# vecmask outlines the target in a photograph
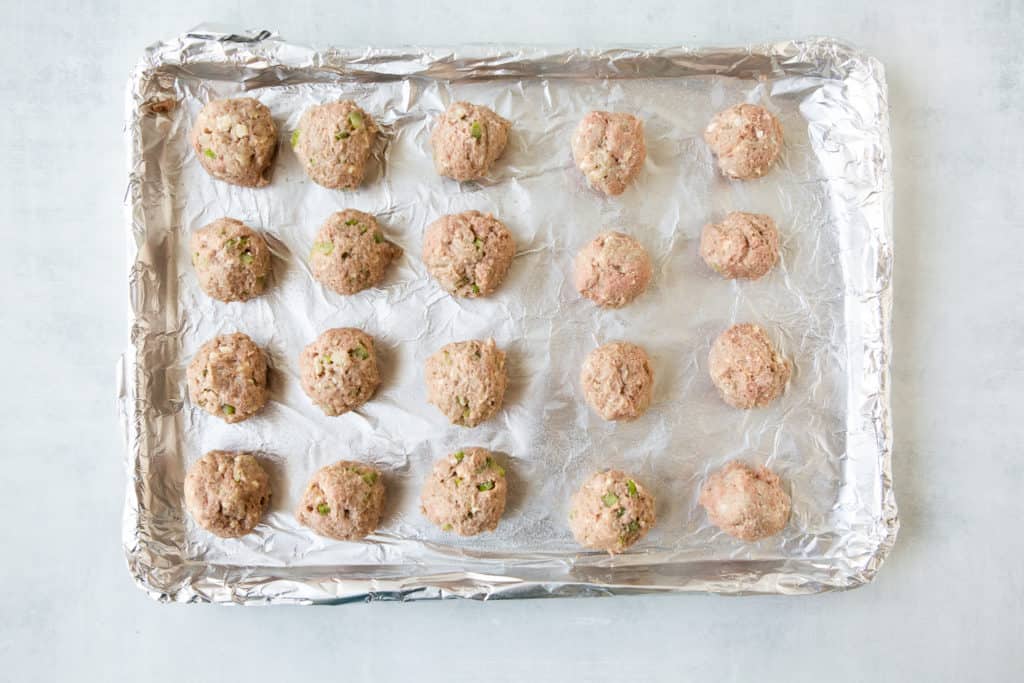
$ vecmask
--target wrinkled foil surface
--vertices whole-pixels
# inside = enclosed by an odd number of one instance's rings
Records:
[[[195,32],[150,47],[128,83],[126,130],[130,176],[127,198],[132,342],[119,367],[119,401],[127,449],[128,488],[122,536],[131,576],[155,600],[231,603],[340,603],[366,599],[491,598],[677,591],[796,594],[855,587],[872,579],[895,540],[898,525],[890,469],[891,166],[885,79],[879,62],[829,38],[706,51],[681,48],[590,50],[483,46],[449,49],[318,49],[287,43],[267,33],[237,35]],[[440,215],[471,209],[491,212],[510,227],[518,247],[504,285],[490,298],[463,301],[449,296],[429,277],[420,259],[424,226]],[[279,127],[279,149],[270,187],[252,190],[215,181],[202,170],[186,139],[191,123],[205,101],[246,94],[268,105]],[[470,444],[496,450],[509,472],[509,506],[497,531],[465,540],[434,528],[418,510],[420,489],[435,459]],[[274,487],[271,509],[253,534],[221,540],[198,528],[183,509],[183,478],[189,466],[210,449],[250,450],[264,459]],[[312,104],[354,98],[383,128],[366,182],[357,192],[328,191],[307,180],[287,141],[302,112]],[[269,352],[272,400],[259,416],[230,426],[189,403],[184,370],[197,347],[213,335],[242,330]],[[423,366],[426,357],[449,341],[493,337],[508,354],[509,387],[501,414],[473,430],[453,426],[424,399]],[[315,469],[342,458],[371,461],[385,472],[389,500],[381,529],[364,543],[330,542],[299,526],[291,512]],[[594,469],[622,468],[638,477],[657,496],[657,526],[623,556],[580,550],[567,528],[569,496]],[[298,378],[298,353],[324,330],[336,326],[361,326],[378,341],[383,383],[375,398],[353,414],[326,418],[302,391]],[[770,466],[782,477],[794,500],[791,522],[779,536],[746,545],[713,528],[696,500],[705,477],[733,458]],[[336,296],[312,279],[307,260],[318,227],[329,214],[351,206],[377,215],[387,237],[405,249],[380,287],[349,297]],[[275,258],[269,293],[249,303],[219,304],[201,293],[189,261],[189,233],[224,215],[265,231]],[[785,396],[766,409],[739,412],[722,403],[708,377],[707,356],[712,340],[729,325],[746,321],[762,323],[796,366]],[[619,199],[589,191],[572,162],[569,141],[577,121],[591,108],[633,112],[644,119],[649,155],[637,182]],[[459,184],[436,175],[428,140],[432,122],[456,98],[485,104],[514,123],[509,148],[485,182]],[[577,377],[584,357],[596,344],[619,339],[640,343],[650,352],[656,377],[653,406],[633,423],[605,423],[583,403]],[[609,228],[634,234],[651,252],[656,271],[649,292],[622,310],[602,311],[573,291],[572,256],[597,233]],[[781,163],[762,180],[736,183],[719,175],[701,134],[714,112],[744,101],[764,103],[782,120],[786,139]],[[730,282],[711,273],[696,252],[701,227],[732,209],[769,213],[781,228],[782,262],[760,282]]]

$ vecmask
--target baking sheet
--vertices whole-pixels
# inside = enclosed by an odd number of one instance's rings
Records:
[[[136,582],[156,600],[252,603],[326,603],[376,598],[497,597],[675,591],[804,593],[857,586],[871,580],[894,541],[898,526],[890,469],[891,168],[885,81],[880,63],[829,38],[718,50],[658,49],[570,50],[494,46],[448,49],[320,49],[290,44],[267,33],[232,35],[197,31],[150,47],[129,81],[126,118],[130,179],[127,194],[132,345],[119,366],[119,400],[127,449],[128,488],[123,533],[129,569]],[[517,255],[502,287],[487,299],[455,300],[433,283],[419,258],[424,227],[437,216],[470,209],[491,212],[506,223],[517,240]],[[272,110],[281,141],[270,187],[253,191],[213,180],[201,169],[186,140],[191,121],[208,99],[255,96]],[[419,490],[435,458],[472,444],[498,451],[509,473],[510,503],[497,532],[466,539],[436,530],[418,511]],[[210,449],[255,450],[271,473],[274,498],[262,525],[242,539],[219,539],[197,527],[183,510],[183,477],[189,466]],[[309,105],[354,98],[384,130],[367,179],[357,192],[329,191],[307,180],[286,140]],[[500,416],[472,430],[453,426],[425,400],[422,371],[426,357],[449,341],[493,336],[508,355],[509,387]],[[184,370],[197,347],[212,336],[238,330],[250,335],[271,356],[271,402],[258,417],[230,426],[189,403]],[[297,524],[291,513],[311,473],[341,458],[371,461],[385,472],[389,500],[382,526],[365,544],[320,539]],[[590,472],[609,466],[635,473],[657,496],[658,524],[642,542],[622,556],[580,550],[567,528],[568,498]],[[704,477],[734,457],[771,467],[785,480],[793,498],[793,516],[782,535],[743,545],[709,525],[696,499]],[[329,419],[305,396],[298,381],[297,356],[324,328],[360,326],[378,341],[383,383],[374,400],[353,413]],[[311,277],[306,259],[320,224],[332,212],[351,207],[378,215],[387,237],[406,250],[380,287],[349,298],[325,290]],[[246,304],[214,303],[199,290],[186,247],[190,232],[225,214],[266,232],[275,259],[269,294]],[[764,324],[796,367],[783,398],[762,411],[734,411],[719,399],[706,372],[709,344],[725,327],[744,320]],[[644,119],[649,155],[638,181],[620,198],[605,198],[587,188],[572,162],[568,139],[581,116],[591,109],[629,111]],[[487,181],[460,185],[435,174],[428,141],[431,122],[455,98],[484,104],[514,122],[509,147]],[[652,357],[656,380],[653,407],[634,423],[604,423],[581,400],[577,375],[586,352],[616,338],[641,343]],[[722,179],[700,134],[715,111],[743,101],[763,103],[780,118],[787,138],[780,165],[762,180],[742,183]],[[606,228],[629,232],[647,246],[656,266],[651,288],[621,311],[600,311],[571,288],[571,259],[585,243]],[[778,268],[755,284],[724,281],[705,268],[696,250],[701,226],[731,210],[769,213],[779,224],[783,251]]]

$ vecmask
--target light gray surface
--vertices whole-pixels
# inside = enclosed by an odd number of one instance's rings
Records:
[[[1024,33],[1023,3],[886,3],[888,9],[865,11],[840,1],[748,8],[718,1],[694,3],[514,2],[509,14],[463,0],[377,7],[291,2],[208,3],[188,0],[147,8],[135,4],[72,2],[5,2],[0,35],[0,96],[8,135],[0,185],[5,258],[0,277],[0,347],[5,363],[0,511],[0,681],[108,681],[130,675],[153,681],[357,679],[375,673],[374,680],[599,680],[613,676],[649,680],[1013,680],[1024,670],[1024,539],[1018,529],[1024,493],[1020,396],[1024,372],[1024,228],[1018,204],[1024,168],[1024,51],[1016,42]],[[895,550],[874,584],[849,593],[802,598],[653,597],[490,603],[455,602],[264,610],[157,606],[131,586],[119,551],[119,519],[124,478],[112,396],[114,361],[127,342],[120,198],[125,184],[120,129],[122,87],[130,66],[146,43],[181,32],[202,19],[276,29],[291,39],[341,43],[453,43],[472,40],[596,43],[620,41],[725,44],[832,33],[867,48],[886,64],[890,86],[896,183],[895,474],[903,528]],[[484,662],[459,655],[464,640],[488,654]],[[32,59],[43,48],[51,58]]]

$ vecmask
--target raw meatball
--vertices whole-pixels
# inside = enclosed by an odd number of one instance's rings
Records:
[[[507,144],[510,122],[499,116],[489,108],[465,102],[455,102],[449,106],[435,127],[431,136],[435,164],[438,174],[460,181],[472,180],[485,176],[494,162],[502,155]]]
[[[429,520],[446,531],[453,531],[462,536],[470,536],[495,529],[505,509],[507,493],[507,486],[504,469],[495,461],[490,451],[482,448],[465,448],[435,462],[432,474],[426,482],[421,497],[421,510]]]
[[[310,267],[315,278],[339,294],[350,295],[376,285],[381,281],[389,264],[402,253],[401,248],[385,239],[375,217],[350,208],[333,214],[325,221],[316,238],[310,257]]]
[[[729,535],[744,541],[754,541],[777,534],[785,527],[791,511],[791,499],[784,489],[778,476],[763,466],[756,469],[737,461],[732,461],[708,479],[700,494],[700,503],[706,510],[711,522]]]
[[[292,145],[309,178],[320,185],[330,189],[355,189],[363,182],[367,162],[377,135],[377,128],[372,118],[352,101],[347,100],[313,107],[305,112],[291,138]]]
[[[238,98],[211,101],[201,109],[190,133],[190,140],[199,161],[209,174],[216,178],[232,184],[249,187],[262,187],[269,184],[269,173],[277,148],[277,128],[267,107],[253,98]]]
[[[714,117],[704,133],[705,141],[717,156],[720,170],[725,176],[743,180],[759,178],[765,175],[779,156],[783,142],[783,131],[779,120],[762,106],[748,104],[740,104],[720,112]]]
[[[444,216],[436,220],[428,227],[424,236],[423,260],[431,274],[445,290],[458,296],[471,297],[485,296],[495,291],[507,273],[515,252],[515,244],[510,232],[505,225],[490,215],[474,211],[467,211],[462,213]]]
[[[767,215],[742,212],[731,212],[718,224],[709,223],[703,229],[700,246],[701,256],[710,267],[726,278],[758,279],[767,273],[778,261],[779,237],[775,222]]]
[[[631,343],[613,342],[598,347],[590,353],[583,364],[580,379],[586,401],[604,420],[633,420],[643,414],[651,403],[654,378],[648,355],[641,347]]]
[[[644,292],[651,278],[652,266],[648,253],[637,240],[620,232],[609,231],[600,234],[580,251],[575,260],[574,282],[578,291],[602,307],[617,308],[624,306]]]
[[[299,358],[300,377],[305,393],[329,416],[337,416],[361,406],[372,397],[380,383],[380,379],[373,339],[362,331],[354,328],[336,328],[325,331],[317,340],[305,347]]]
[[[253,455],[241,452],[211,451],[199,460],[189,471],[185,479],[184,487],[186,507],[197,523],[206,530],[218,536],[227,538],[243,536],[251,531],[258,523],[269,505],[271,490],[268,475]]]
[[[578,167],[585,176],[591,187],[611,196],[622,194],[626,188],[639,173],[646,158],[646,150],[642,120],[630,114],[593,111],[584,117],[575,132],[572,141],[573,156]]]
[[[228,423],[236,423],[247,419],[263,408],[269,397],[267,382],[267,362],[263,352],[246,334],[234,333],[216,337],[203,344],[195,355],[187,370],[187,381],[192,402]]]
[[[378,469],[368,464],[350,461],[338,461],[317,471],[307,485],[295,514],[298,522],[320,535],[339,540],[360,540],[377,529],[385,503],[385,488],[382,475]]]
[[[766,406],[777,398],[783,391],[791,373],[790,365],[775,349],[764,329],[754,323],[736,324],[724,332],[713,343],[709,356],[710,374],[724,401],[733,407],[747,409]]]
[[[577,541],[585,547],[606,551],[612,554],[622,552],[644,537],[654,525],[656,521],[654,497],[634,478],[617,469],[596,473],[586,481],[573,498],[570,515],[570,527]]]
[[[497,348],[493,339],[457,342],[446,345],[427,359],[425,367],[425,376],[428,401],[448,417],[453,424],[473,427],[495,415],[501,406],[507,382],[504,353]]]
[[[271,264],[270,251],[263,237],[240,221],[230,218],[221,218],[194,232],[190,241],[193,264],[201,287],[210,297],[224,302],[245,301],[263,293]]]

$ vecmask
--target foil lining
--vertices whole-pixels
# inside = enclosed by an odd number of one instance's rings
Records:
[[[899,529],[890,468],[892,437],[889,402],[892,247],[889,124],[883,68],[876,60],[829,38],[706,51],[683,48],[588,50],[491,46],[448,49],[318,49],[288,43],[266,32],[248,35],[195,32],[149,47],[128,83],[125,132],[130,176],[126,199],[130,271],[131,343],[118,368],[118,398],[126,441],[128,484],[122,535],[130,573],[155,600],[230,603],[339,603],[371,599],[502,598],[674,591],[796,594],[855,587],[873,579]],[[505,284],[489,299],[455,301],[432,282],[419,258],[424,227],[438,215],[470,209],[492,212],[510,226],[518,251]],[[216,182],[203,172],[186,141],[191,122],[206,100],[241,95],[256,97],[272,109],[281,141],[270,187],[253,191]],[[435,529],[418,511],[419,489],[434,459],[469,444],[500,452],[510,476],[509,507],[497,532],[463,540]],[[183,509],[183,474],[204,453],[213,448],[255,451],[270,470],[275,498],[263,524],[242,539],[217,539],[196,526]],[[287,139],[306,107],[342,98],[353,98],[378,121],[384,133],[365,185],[356,192],[328,191],[306,179]],[[452,426],[425,400],[422,373],[424,358],[449,341],[493,336],[508,355],[510,382],[502,414],[472,431]],[[260,416],[229,426],[189,404],[184,368],[202,341],[237,329],[250,335],[270,355],[272,400]],[[291,512],[311,472],[340,458],[371,460],[385,472],[389,501],[382,528],[365,543],[329,542],[298,526]],[[625,468],[646,483],[658,499],[658,524],[646,539],[622,556],[580,551],[565,520],[571,493],[591,471],[605,467]],[[383,383],[375,399],[353,414],[328,419],[305,396],[296,377],[298,352],[326,328],[359,325],[379,340]],[[706,475],[734,457],[770,466],[783,477],[794,499],[792,520],[781,535],[753,544],[741,544],[710,526],[696,499]],[[380,287],[352,297],[334,295],[312,280],[306,260],[315,234],[326,215],[350,206],[378,215],[387,236],[406,250]],[[214,303],[199,290],[186,248],[190,232],[225,214],[266,232],[275,258],[269,294],[246,304]],[[763,323],[796,366],[786,395],[768,409],[736,412],[719,400],[707,374],[707,351],[718,332],[742,320]],[[605,199],[587,188],[572,162],[568,139],[581,116],[592,108],[634,112],[644,119],[650,156],[636,184],[619,198]],[[434,173],[428,139],[432,120],[456,97],[488,105],[514,123],[509,147],[489,180],[459,185]],[[657,381],[650,413],[633,423],[605,424],[581,401],[577,377],[584,355],[596,345],[617,338],[641,343],[651,353]],[[655,275],[648,293],[622,311],[600,311],[573,291],[570,279],[573,254],[604,228],[636,235],[655,259]],[[743,101],[764,103],[781,118],[787,140],[780,165],[762,180],[737,184],[718,175],[701,133],[715,111]],[[696,253],[701,227],[732,209],[770,213],[781,227],[782,263],[761,282],[735,284],[712,275]]]

